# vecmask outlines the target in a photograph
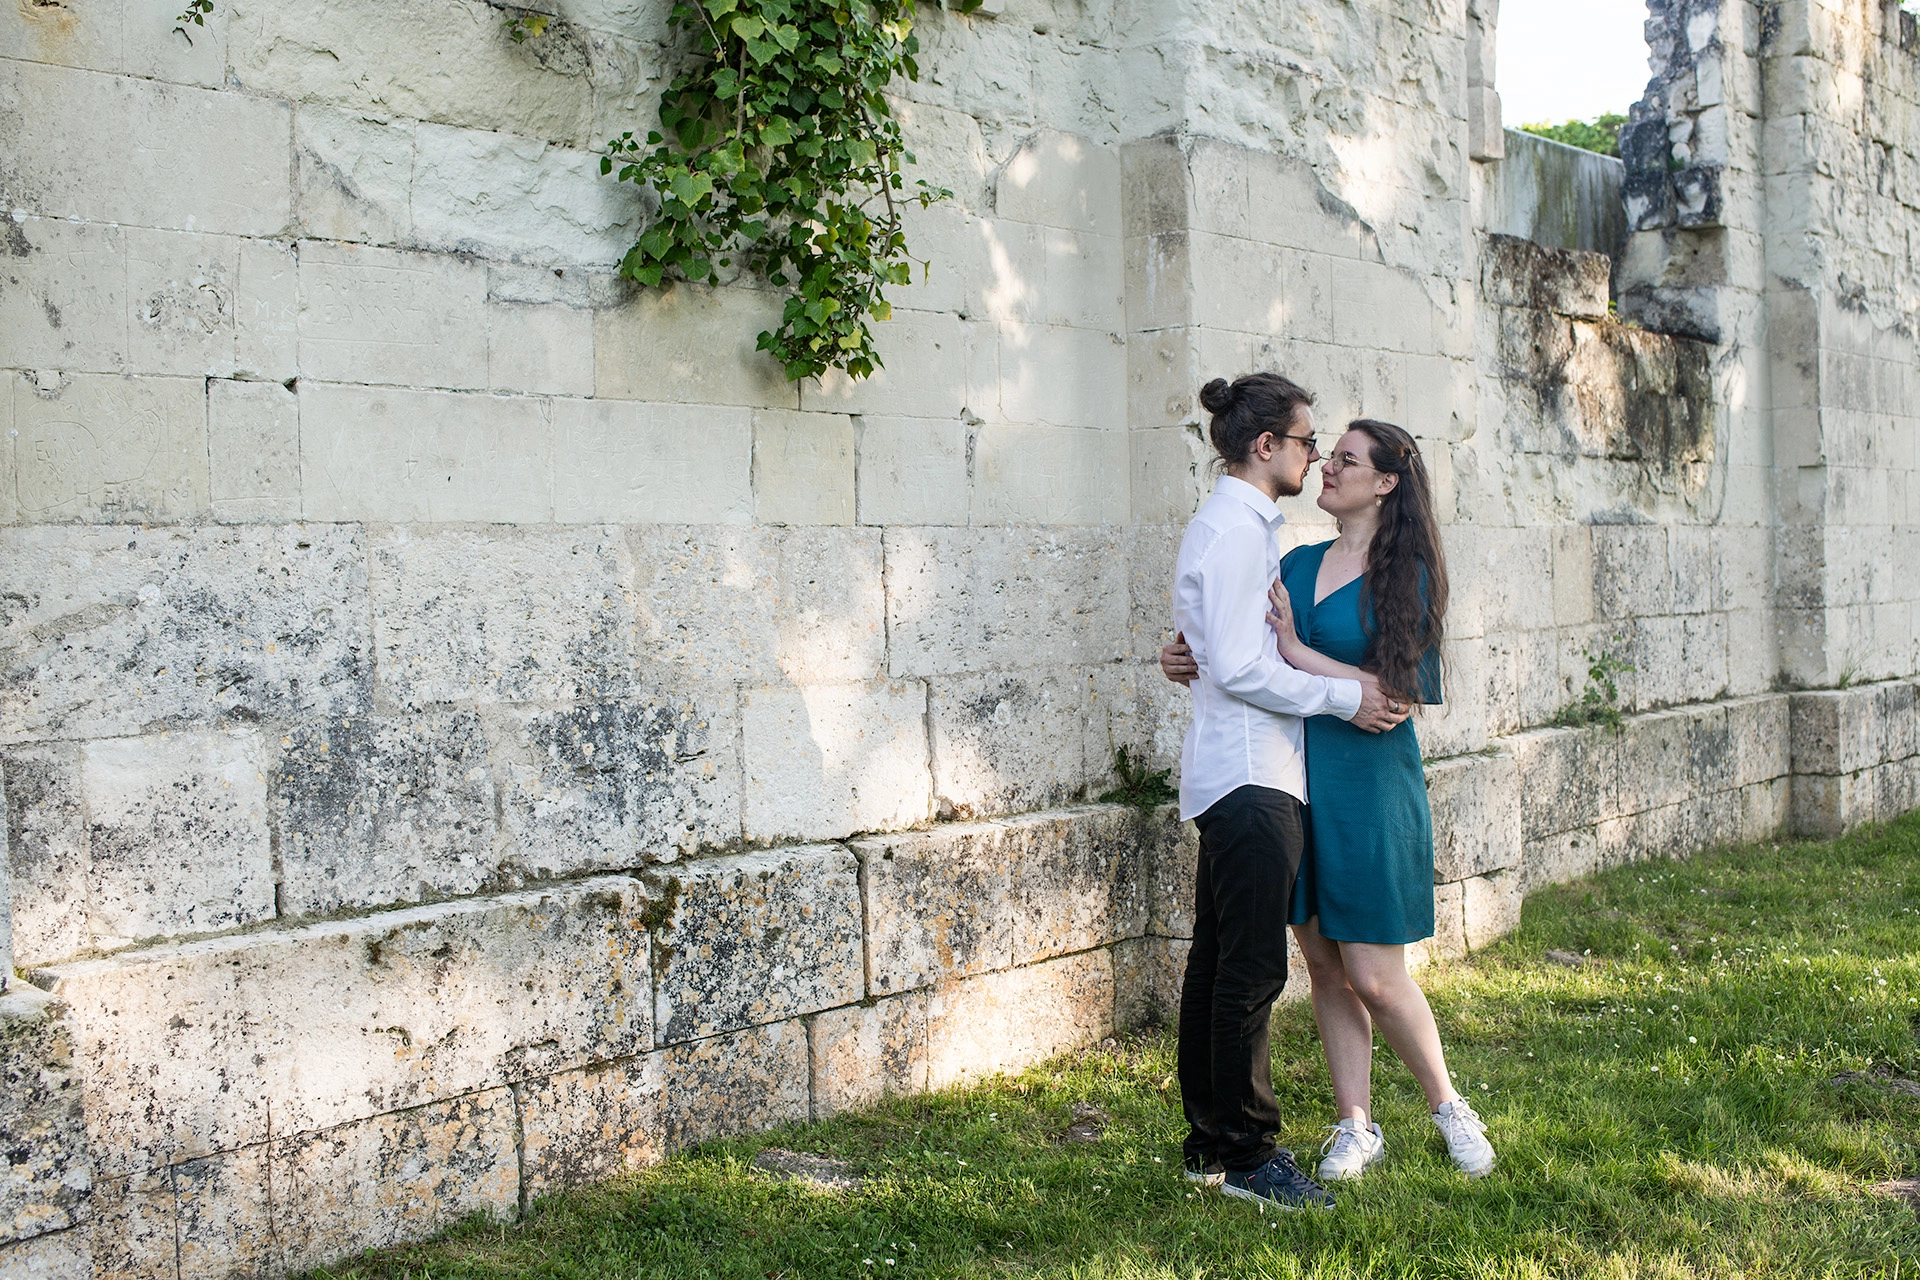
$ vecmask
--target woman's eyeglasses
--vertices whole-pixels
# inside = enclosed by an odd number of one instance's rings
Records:
[[[1365,469],[1376,469],[1349,451],[1342,451],[1324,460],[1322,466],[1323,472],[1338,473],[1350,467],[1359,467]]]

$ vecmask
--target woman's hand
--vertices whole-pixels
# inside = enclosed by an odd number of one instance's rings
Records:
[[[1193,658],[1191,648],[1184,642],[1184,632],[1177,632],[1173,643],[1163,646],[1160,652],[1160,667],[1168,680],[1187,686],[1198,674],[1197,662]]]
[[[1271,585],[1268,593],[1269,609],[1266,615],[1266,621],[1274,633],[1280,655],[1291,662],[1291,656],[1300,644],[1296,630],[1289,594],[1277,578]]]

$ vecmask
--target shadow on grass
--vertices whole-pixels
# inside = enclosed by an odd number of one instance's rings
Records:
[[[1920,1219],[1910,1205],[1872,1189],[1920,1173],[1920,1102],[1873,1082],[1920,1075],[1920,816],[1830,843],[1765,845],[1629,866],[1530,898],[1519,931],[1471,960],[1424,973],[1458,1083],[1487,1119],[1502,1162],[1491,1178],[1467,1183],[1452,1170],[1411,1079],[1384,1050],[1376,1068],[1376,1114],[1388,1134],[1389,1158],[1326,1214],[1266,1214],[1188,1187],[1178,1167],[1180,1120],[1170,1035],[1147,1032],[970,1089],[893,1101],[875,1110],[701,1148],[649,1170],[539,1202],[519,1225],[472,1221],[432,1243],[371,1254],[323,1274],[338,1277],[778,1277],[897,1276],[1165,1277],[1885,1277],[1920,1275]],[[1333,1114],[1310,1013],[1298,1003],[1276,1013],[1273,1062],[1288,1146],[1309,1155]],[[850,1161],[865,1179],[854,1193],[814,1192],[750,1168],[752,1154],[770,1143]],[[1059,1136],[1081,1102],[1111,1117],[1098,1143],[1064,1143]],[[1579,966],[1546,960],[1548,949],[1579,955]]]

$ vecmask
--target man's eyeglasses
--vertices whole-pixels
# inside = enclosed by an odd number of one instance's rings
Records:
[[[1289,440],[1304,443],[1310,456],[1318,452],[1316,436],[1310,435],[1298,435],[1282,433],[1278,438],[1282,440]]]

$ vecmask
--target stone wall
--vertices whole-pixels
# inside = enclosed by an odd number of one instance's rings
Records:
[[[1238,5],[1011,0],[970,17],[922,11],[923,77],[895,102],[924,176],[956,192],[909,227],[930,265],[896,295],[879,377],[789,384],[752,347],[780,300],[753,279],[639,292],[611,273],[640,219],[639,196],[597,176],[595,141],[645,124],[671,59],[661,4],[560,0],[546,35],[515,45],[481,0],[222,1],[189,46],[157,0],[59,0],[0,16],[0,187],[12,216],[0,287],[7,384],[0,411],[0,777],[15,986],[0,1002],[10,1151],[0,1269],[97,1276],[277,1275],[649,1161],[683,1145],[1010,1069],[1170,1011],[1190,921],[1191,829],[1105,803],[1117,746],[1174,765],[1187,703],[1154,669],[1179,529],[1211,484],[1194,393],[1207,376],[1278,367],[1317,390],[1323,432],[1360,413],[1406,423],[1434,472],[1455,584],[1445,705],[1421,716],[1438,835],[1436,956],[1461,955],[1513,927],[1526,889],[1628,859],[1890,817],[1916,804],[1913,559],[1910,269],[1888,248],[1916,219],[1860,184],[1867,138],[1900,192],[1911,29],[1875,7],[1654,0],[1656,75],[1627,156],[1628,242],[1617,261],[1504,235],[1492,0]],[[1595,653],[1621,660],[1622,731],[1549,727],[1582,694]],[[1308,495],[1289,505],[1289,544],[1330,535]],[[1819,75],[1797,115],[1773,85],[1792,69]]]

